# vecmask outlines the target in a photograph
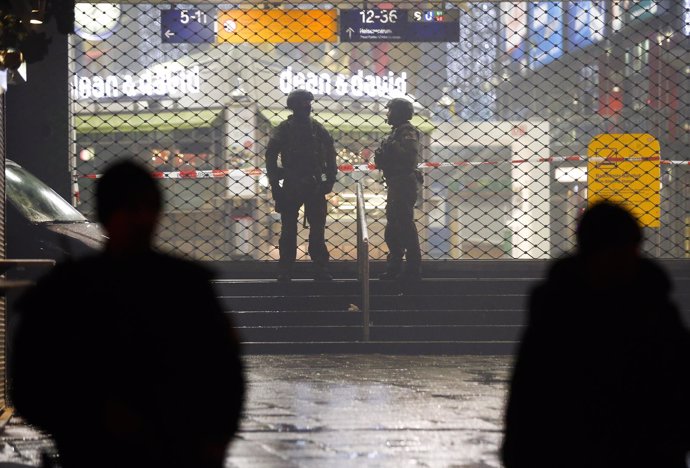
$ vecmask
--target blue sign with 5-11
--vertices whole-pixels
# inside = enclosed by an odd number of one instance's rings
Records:
[[[206,12],[198,9],[170,9],[161,11],[161,37],[163,43],[211,43],[215,42],[215,18]]]
[[[459,42],[459,10],[412,10],[390,9],[348,9],[339,11],[340,35],[341,42]]]

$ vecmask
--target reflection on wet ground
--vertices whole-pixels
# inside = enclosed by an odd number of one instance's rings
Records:
[[[226,466],[230,468],[307,467],[333,468],[358,466],[389,467],[407,466],[480,468],[499,467],[497,451],[502,435],[501,419],[512,359],[504,356],[407,356],[362,355],[283,356],[249,356],[245,358],[249,380],[249,393],[240,433],[232,444]],[[41,449],[50,449],[50,440],[22,424],[20,420],[12,420],[0,438],[0,462],[19,462],[38,467]]]

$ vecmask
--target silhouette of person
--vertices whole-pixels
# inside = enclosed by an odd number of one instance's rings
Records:
[[[423,175],[416,167],[421,161],[419,132],[410,121],[414,115],[414,109],[411,102],[403,98],[394,98],[388,103],[387,122],[392,126],[392,131],[375,152],[376,167],[382,171],[387,185],[385,241],[388,248],[386,271],[378,278],[384,280],[400,280],[404,283],[421,279],[421,262],[422,258],[418,231],[416,226],[414,208],[421,190]],[[405,264],[403,269],[403,259]]]
[[[231,323],[222,311],[210,283],[210,271],[195,263],[155,251],[151,245],[163,202],[159,186],[143,167],[128,160],[112,164],[97,182],[97,215],[109,238],[103,252],[81,260],[59,264],[18,300],[17,307],[20,315],[10,367],[11,399],[18,413],[30,423],[53,435],[63,468],[182,467],[222,468],[227,447],[236,432],[244,398],[245,382],[238,341]],[[170,290],[171,277],[179,287]]]
[[[534,288],[530,296],[528,321],[514,366],[505,416],[505,434],[501,454],[505,468],[537,468],[686,467],[685,455],[689,448],[688,388],[689,338],[676,307],[670,299],[671,281],[660,266],[641,255],[642,231],[635,217],[620,205],[605,200],[586,209],[577,225],[577,252],[556,261],[551,267],[545,281]]]
[[[336,154],[333,139],[324,126],[311,117],[313,94],[307,90],[298,89],[292,91],[287,98],[287,106],[293,113],[277,126],[267,145],[266,154],[266,170],[277,211],[281,216],[281,231],[279,241],[279,271],[277,280],[283,282],[291,282],[297,250],[298,218],[300,207],[304,206],[304,212],[309,225],[308,252],[312,261],[314,279],[318,281],[329,281],[333,279],[328,267],[330,256],[325,240],[325,233],[327,214],[327,202],[325,195],[332,192],[337,176]]]

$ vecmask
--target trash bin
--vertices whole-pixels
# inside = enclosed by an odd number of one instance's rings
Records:
[[[229,200],[227,213],[229,222],[228,230],[229,236],[228,243],[230,247],[230,257],[237,258],[253,259],[256,255],[255,238],[255,232],[256,199],[234,198]]]
[[[248,215],[243,216],[233,216],[233,236],[235,251],[237,256],[249,258],[253,258],[254,251],[253,242],[253,231],[254,219]]]

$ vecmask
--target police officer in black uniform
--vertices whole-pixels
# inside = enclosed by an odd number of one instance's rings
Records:
[[[303,90],[294,90],[287,97],[287,107],[294,113],[277,126],[268,144],[266,154],[266,169],[277,211],[281,214],[281,233],[279,241],[279,281],[290,281],[292,277],[292,267],[296,258],[298,217],[299,209],[303,204],[306,219],[309,224],[309,242],[308,251],[314,267],[313,274],[315,280],[331,280],[332,277],[328,269],[329,253],[324,240],[327,209],[326,195],[332,191],[337,175],[336,156],[333,139],[325,128],[311,117],[311,103],[314,99],[313,93]],[[281,166],[277,165],[279,154]]]
[[[410,122],[414,113],[412,103],[402,98],[395,98],[388,102],[387,122],[392,126],[392,131],[375,152],[375,163],[378,169],[382,170],[387,187],[386,224],[384,238],[389,250],[387,257],[387,269],[379,278],[385,280],[415,281],[421,279],[421,255],[419,238],[414,218],[414,209],[422,183],[422,174],[417,165],[421,162],[419,132]],[[403,269],[403,257],[406,261]]]

